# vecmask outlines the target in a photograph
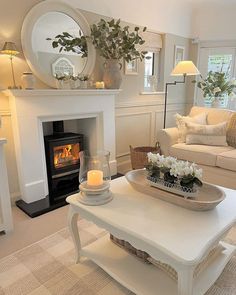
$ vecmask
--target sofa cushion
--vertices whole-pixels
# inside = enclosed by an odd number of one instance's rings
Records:
[[[179,132],[179,137],[178,142],[180,143],[184,143],[186,140],[186,123],[189,122],[195,122],[196,124],[200,124],[204,125],[205,124],[206,126],[207,120],[207,114],[205,113],[198,114],[198,115],[193,117],[185,116],[181,116],[181,115],[177,113],[175,116],[176,120],[177,127]]]
[[[217,159],[216,166],[229,170],[236,171],[236,149],[232,149],[234,150],[224,152],[219,154],[217,157]]]
[[[227,122],[224,122],[213,125],[205,125],[197,124],[189,122],[186,122],[186,133],[188,134],[192,134],[211,135],[217,135],[226,136],[226,134]]]
[[[216,124],[227,121],[228,122],[229,122],[231,117],[235,112],[230,110],[220,109],[213,108],[209,108],[194,106],[193,108],[192,106],[189,116],[192,117],[204,112],[207,113],[207,124],[213,125]]]
[[[225,152],[233,150],[233,147],[225,146],[219,146],[197,145],[187,145],[184,143],[179,143],[172,146],[171,145],[170,151],[170,155],[182,160],[185,160],[197,163],[197,164],[201,164],[211,166],[216,166],[217,159],[217,155],[221,154]]]
[[[202,145],[219,146],[227,146],[226,137],[226,136],[209,135],[195,134],[187,134],[186,139],[186,144],[188,145],[193,144]]]
[[[202,125],[189,122],[186,122],[186,144],[199,144],[215,146],[227,146],[226,137],[226,132],[227,122],[224,122],[213,125]]]

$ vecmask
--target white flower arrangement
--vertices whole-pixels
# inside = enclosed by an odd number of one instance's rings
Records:
[[[195,163],[191,163],[187,161],[178,160],[173,157],[166,157],[162,155],[158,154],[154,154],[150,152],[147,154],[148,160],[148,164],[146,168],[148,172],[149,177],[156,178],[163,178],[167,182],[174,183],[178,182],[181,186],[185,186],[191,188],[195,185],[201,186],[202,184],[201,180],[202,176],[202,169],[198,167]]]

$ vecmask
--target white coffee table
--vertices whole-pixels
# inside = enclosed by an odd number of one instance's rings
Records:
[[[236,247],[223,242],[219,242],[226,248],[195,278],[193,277],[194,269],[209,252],[226,234],[236,221],[236,192],[229,189],[224,189],[226,196],[225,200],[217,206],[214,210],[202,212],[191,211],[171,204],[138,192],[133,189],[124,177],[111,181],[111,188],[114,198],[111,202],[100,206],[87,206],[78,202],[78,193],[68,197],[67,201],[70,205],[68,219],[69,225],[75,246],[77,255],[76,262],[79,262],[80,255],[88,257],[123,285],[135,293],[141,295],[203,295],[217,279],[230,259],[234,255]],[[172,266],[178,272],[178,284],[166,274],[154,266],[143,263],[110,241],[108,235],[81,249],[80,239],[77,224],[78,213],[82,217],[93,222],[118,238],[128,241],[136,248],[147,252],[154,258]]]

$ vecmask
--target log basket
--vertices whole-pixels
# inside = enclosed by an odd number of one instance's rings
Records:
[[[130,153],[131,163],[132,169],[141,169],[145,167],[148,164],[147,153],[151,152],[154,153],[161,153],[160,147],[158,141],[154,147],[148,146],[142,146],[133,148],[130,144]]]

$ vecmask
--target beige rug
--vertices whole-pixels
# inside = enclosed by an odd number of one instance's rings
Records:
[[[69,234],[68,229],[64,229],[44,239],[13,254],[0,260],[0,295],[63,295],[113,295],[134,294],[115,281],[101,269],[92,262],[85,258],[77,266],[74,262],[74,248]],[[226,267],[224,271],[213,287],[207,293],[207,295],[236,295],[236,257],[233,257]],[[90,223],[84,220],[79,220],[79,226],[82,245],[87,245],[105,234],[105,231]],[[236,244],[236,227],[231,230],[226,241]]]

